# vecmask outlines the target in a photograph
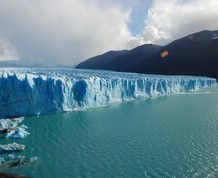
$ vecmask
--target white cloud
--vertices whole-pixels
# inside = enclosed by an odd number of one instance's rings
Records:
[[[165,44],[171,41],[184,36],[191,33],[196,32],[203,30],[218,30],[218,25],[217,21],[218,15],[217,7],[218,7],[218,0],[193,0],[187,1],[189,0],[154,0],[152,6],[149,10],[148,15],[145,21],[145,29],[142,34],[140,34],[144,42],[148,42],[160,44]]]
[[[3,39],[0,39],[0,61],[3,60],[12,60],[17,58],[17,54],[15,49],[9,42],[5,40],[3,42]]]
[[[188,34],[206,29],[211,30],[218,29],[218,22],[217,24],[218,13],[217,9],[218,5],[218,0],[153,0],[152,5],[145,20],[145,26],[144,31],[134,37],[128,29],[128,23],[131,19],[131,7],[139,7],[140,3],[145,4],[145,0],[139,0],[135,1],[131,0],[126,1],[122,0],[119,1],[115,0],[21,0],[17,1],[13,0],[0,0],[0,59],[10,59],[17,58],[47,64],[63,64],[74,65],[92,56],[111,50],[128,49],[144,43],[165,44]],[[146,12],[141,15],[145,16]]]
[[[112,49],[121,49],[126,48],[132,37],[128,29],[127,24],[130,17],[130,9],[124,9],[112,1],[103,2],[99,0],[22,0],[18,1],[10,0],[1,0],[0,13],[0,39],[7,37],[9,43],[16,48],[18,58],[32,60],[49,64],[67,64],[71,65],[77,63],[81,60],[106,51]]]

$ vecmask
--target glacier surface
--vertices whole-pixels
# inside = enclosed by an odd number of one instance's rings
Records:
[[[110,103],[119,102],[164,95],[176,93],[195,91],[204,88],[210,87],[217,84],[215,79],[204,77],[182,76],[172,76],[150,75],[101,71],[78,70],[72,69],[36,69],[0,68],[0,118],[34,115],[43,114],[66,111],[79,110],[92,107],[98,107],[106,105]]]

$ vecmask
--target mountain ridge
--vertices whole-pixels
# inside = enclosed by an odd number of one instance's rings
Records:
[[[79,64],[76,68],[85,69],[94,69],[109,70],[123,72],[129,72],[151,74],[178,75],[196,75],[212,77],[218,79],[218,30],[213,31],[206,30],[198,32],[186,36],[176,40],[164,46],[160,46],[151,44],[146,44],[137,47],[131,50],[123,50],[123,53],[115,57],[111,56],[110,61],[105,58],[106,53],[88,59]],[[100,68],[98,63],[102,63],[101,64]],[[88,67],[92,64],[92,68]]]

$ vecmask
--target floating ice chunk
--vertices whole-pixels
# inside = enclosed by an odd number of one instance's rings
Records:
[[[16,118],[11,118],[12,121],[17,123],[21,123],[24,119],[24,117],[18,117]]]
[[[5,145],[0,145],[0,153],[3,153],[17,151],[21,151],[25,149],[25,145],[15,143],[14,141],[13,143]]]
[[[31,157],[28,159],[30,163],[36,162],[38,159],[38,157]]]
[[[21,126],[16,128],[16,129],[9,132],[5,135],[5,138],[15,138],[13,139],[23,138],[27,136],[28,135],[30,134],[26,131],[25,130],[27,127],[24,125]]]
[[[38,157],[31,157],[27,158],[24,156],[20,156],[20,155],[16,157],[17,156],[11,155],[7,155],[9,156],[1,157],[0,158],[0,168],[11,168],[19,166],[22,166],[27,164],[34,163],[38,160]]]
[[[24,125],[19,126],[17,125],[23,121],[23,117],[19,117],[21,118],[5,119],[0,119],[0,131],[4,133],[5,134],[5,138],[23,138],[25,137],[30,134],[24,129],[28,128]]]
[[[24,117],[18,117],[20,118],[5,119],[0,119],[0,131],[11,130],[15,129],[17,127],[18,123],[21,123],[23,121]]]

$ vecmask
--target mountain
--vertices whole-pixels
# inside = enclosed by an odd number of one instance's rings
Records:
[[[155,74],[192,75],[197,75],[213,77],[218,78],[218,31],[202,31],[182,38],[171,43],[163,47],[158,51],[148,60],[142,62],[140,66],[136,66],[132,72]],[[167,53],[167,55],[163,56],[163,53]]]
[[[25,60],[0,60],[0,68],[3,67],[11,68],[9,67],[16,68],[70,68],[69,66],[57,64],[53,63],[55,64],[46,64],[38,62]]]
[[[161,46],[149,44],[146,44],[135,48],[131,50],[115,51],[110,51],[101,55],[87,59],[87,60],[79,64],[76,68],[85,69],[100,69],[105,70],[124,71],[126,72],[133,71],[135,66],[140,64],[141,63],[145,60],[149,59],[153,54],[161,48]]]
[[[203,31],[188,35],[180,39],[176,40],[169,44],[165,46],[150,45],[146,45],[140,46],[129,51],[124,51],[115,57],[111,56],[110,59],[105,57],[106,53],[102,55],[91,58],[79,64],[76,68],[91,69],[99,69],[119,71],[139,73],[155,74],[176,75],[196,75],[213,77],[218,79],[218,30],[214,31]]]
[[[18,60],[2,60],[4,61],[0,61],[0,67],[25,67],[25,65],[22,61]]]
[[[125,53],[129,51],[127,50],[124,50],[120,51],[109,51],[101,55],[96,56],[88,59],[78,65],[77,67],[82,68],[86,68],[88,67],[90,69],[96,69],[96,65],[98,68],[99,69],[104,69],[106,65],[107,66],[111,68],[112,71],[113,69],[112,65],[113,66],[117,64],[114,63],[116,62],[116,58],[120,55],[124,54]]]
[[[24,60],[2,60],[4,61],[0,61],[0,67],[17,67],[21,68],[25,67],[29,68],[27,67],[34,67],[32,68],[37,67],[35,68],[40,67],[44,67],[40,64],[36,64],[38,63],[34,64]]]

